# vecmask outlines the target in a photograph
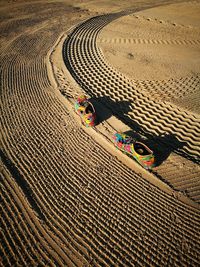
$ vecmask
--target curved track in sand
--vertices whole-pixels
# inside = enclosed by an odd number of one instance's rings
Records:
[[[143,127],[145,132],[157,135],[166,132],[174,134],[180,139],[178,140],[188,142],[182,149],[186,155],[190,156],[199,161],[200,150],[199,146],[200,126],[200,119],[198,115],[178,109],[177,107],[163,101],[154,101],[154,95],[153,98],[149,92],[148,94],[148,89],[154,87],[154,82],[150,81],[143,85],[146,90],[143,90],[129,80],[124,76],[113,69],[105,60],[101,52],[96,43],[99,31],[107,24],[118,17],[123,15],[121,13],[114,15],[112,14],[90,19],[84,23],[73,32],[66,41],[64,48],[64,57],[67,66],[73,76],[86,91],[89,95],[97,97],[108,96],[116,102],[119,101],[130,101],[131,106],[130,111],[127,115],[132,121],[135,121]],[[123,108],[122,110],[118,110],[117,115],[123,114]],[[166,88],[167,82],[161,84]],[[180,86],[184,84],[184,80],[179,82],[183,83]]]
[[[198,178],[200,174],[199,162],[200,158],[200,117],[199,115],[180,108],[174,104],[166,101],[174,95],[179,98],[190,90],[193,92],[199,86],[199,77],[189,77],[164,81],[137,81],[131,80],[116,70],[107,62],[98,46],[98,39],[100,31],[109,23],[116,19],[129,13],[122,12],[117,14],[105,15],[93,18],[85,22],[78,27],[69,35],[64,44],[63,51],[63,56],[67,67],[74,78],[89,95],[96,98],[111,109],[113,113],[132,128],[136,135],[140,134],[149,138],[149,142],[152,148],[157,152],[158,164],[159,166],[155,172],[158,177],[165,181],[175,189],[184,192],[195,201],[199,202],[200,198],[200,191],[199,193],[200,182]],[[160,165],[173,151],[176,153],[162,165]],[[182,155],[182,158],[176,154]],[[186,45],[183,40],[182,44]],[[183,175],[183,168],[185,169]]]
[[[61,103],[47,74],[47,53],[54,44],[62,31],[66,30],[66,14],[73,11],[63,3],[44,3],[45,10],[36,2],[17,6],[5,19],[5,28],[10,30],[4,37],[7,41],[1,49],[1,73],[2,81],[1,104],[1,184],[0,188],[1,200],[1,258],[3,266],[121,266],[149,266],[164,266],[197,265],[200,257],[199,228],[200,212],[184,204],[174,197],[167,194],[150,184],[138,174],[128,168],[106,151],[85,133],[67,108]],[[13,28],[13,17],[19,30],[15,32]],[[26,25],[21,19],[22,14],[27,16]],[[36,20],[31,19],[37,10],[38,16]],[[47,7],[52,11],[51,15]]]

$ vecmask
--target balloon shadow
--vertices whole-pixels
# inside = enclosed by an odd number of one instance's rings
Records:
[[[133,104],[129,101],[125,101],[123,100],[119,101],[115,101],[110,98],[110,97],[106,96],[103,96],[99,97],[91,97],[89,100],[93,105],[96,111],[97,117],[96,125],[97,125],[108,119],[113,115],[121,121],[126,123],[131,129],[134,129],[135,133],[139,139],[140,135],[145,135],[145,132],[143,128],[136,122],[129,117],[128,114],[133,108]]]
[[[132,130],[124,132],[128,135],[134,139],[145,144],[154,152],[155,158],[155,166],[161,165],[169,156],[173,152],[177,152],[183,148],[186,144],[186,142],[179,141],[175,135],[176,134],[169,133],[154,135],[144,130],[139,124],[128,117],[128,112],[133,109],[133,104],[129,101],[113,101],[110,97],[106,96],[100,97],[91,97],[89,100],[93,105],[96,111],[97,116],[97,120],[96,125],[97,125],[108,119],[113,115],[116,115],[116,117],[123,121],[126,121],[126,124],[130,126]]]
[[[114,113],[118,110],[117,114],[119,111],[120,110],[121,115],[125,116],[131,110],[130,105],[131,107],[131,103],[128,101],[113,101],[110,97],[106,96],[101,96],[103,97],[91,97],[89,100],[92,104],[94,106],[97,116],[97,120],[96,125],[97,125],[108,119],[112,116],[116,114]]]

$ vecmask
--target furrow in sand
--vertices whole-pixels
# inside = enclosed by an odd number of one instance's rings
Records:
[[[186,188],[189,187],[192,192],[192,187],[195,185],[198,187],[198,176],[197,178],[196,173],[192,173],[191,171],[190,176],[190,180],[186,180],[185,182],[184,178],[185,179],[184,175],[178,179],[174,179],[176,180],[173,182],[177,188],[182,188],[182,186]],[[193,186],[190,186],[190,184],[193,185]],[[186,178],[188,175],[187,173]],[[174,177],[173,175],[172,177]]]
[[[7,230],[6,231],[7,243],[9,243],[9,251],[11,250],[13,255],[14,253],[16,258],[20,261],[21,266],[22,265],[30,264],[31,263],[30,258],[30,254],[27,259],[27,254],[26,249],[23,249],[23,245],[20,244],[20,240],[18,233],[15,231],[13,227],[11,221],[10,223],[11,218],[9,218],[7,213],[2,212],[2,217],[5,219],[1,221],[2,227],[2,228]],[[17,245],[19,244],[22,246]],[[13,260],[14,262],[14,259]]]
[[[24,215],[29,225],[34,232],[34,233],[40,241],[40,243],[49,255],[48,258],[49,262],[47,262],[51,265],[53,265],[55,261],[58,264],[62,264],[63,261],[67,264],[71,264],[72,263],[70,259],[71,258],[68,258],[67,254],[63,253],[62,249],[58,247],[58,246],[49,234],[50,232],[47,233],[41,225],[34,213],[29,209],[31,208],[26,205],[28,205],[21,194],[21,193],[18,189],[17,185],[13,182],[15,181],[10,181],[11,177],[7,176],[5,182],[5,184],[7,188],[7,190],[11,191],[12,197],[14,197],[14,202],[17,202],[17,204],[23,212]],[[24,209],[21,207],[25,205]]]
[[[2,251],[2,258],[1,260],[4,265],[8,264],[8,266],[13,266],[18,261],[15,256],[15,254],[10,246],[10,244],[8,240],[9,238],[9,233],[8,235],[5,229],[3,230],[5,231],[1,231],[0,238],[1,236],[1,241],[0,248],[2,245],[1,253]],[[2,226],[4,225],[2,224],[1,224]],[[9,258],[8,256],[9,254]]]
[[[199,196],[198,191],[194,193],[193,192],[192,199],[194,199],[195,202],[196,200],[197,204],[200,200],[200,197]]]
[[[10,216],[8,217],[12,218],[12,223],[15,222],[15,231],[17,231],[17,233],[21,235],[20,240],[22,240],[25,245],[25,250],[27,250],[36,262],[40,259],[40,264],[45,260],[46,264],[49,260],[44,250],[43,252],[43,248],[40,247],[40,245],[36,239],[33,232],[31,232],[32,229],[26,224],[26,220],[23,216],[23,215],[22,211],[21,214],[18,209],[15,205],[12,198],[8,195],[8,191],[6,191],[6,195],[4,197],[4,209],[8,215],[10,211]],[[2,195],[5,194],[5,192],[2,192]],[[9,254],[7,251],[7,258]]]
[[[187,127],[186,126],[186,128],[187,128]]]
[[[12,246],[16,249],[15,250],[19,252],[18,258],[20,258],[22,263],[20,264],[33,265],[37,263],[33,260],[33,249],[23,232],[25,231],[21,229],[20,223],[17,221],[16,223],[16,215],[12,210],[11,212],[11,207],[6,203],[5,196],[3,196],[2,199],[4,207],[3,205],[2,215],[4,227],[7,227],[8,231],[6,232],[11,233]],[[1,196],[3,195],[1,191]]]
[[[56,28],[48,23],[45,30],[30,32],[22,35],[14,42],[7,46],[5,53],[9,54],[3,67],[3,92],[1,96],[3,104],[1,108],[2,120],[2,138],[1,142],[6,163],[9,167],[14,166],[20,177],[11,177],[8,171],[4,172],[6,178],[3,184],[4,214],[10,228],[3,227],[4,255],[10,255],[8,260],[12,266],[18,259],[22,265],[32,264],[82,266],[87,264],[96,265],[123,265],[132,266],[137,262],[138,266],[146,266],[150,264],[160,266],[165,264],[168,254],[176,267],[181,262],[184,266],[189,262],[194,265],[198,264],[199,243],[198,239],[199,227],[199,215],[197,210],[193,209],[182,203],[174,196],[170,196],[151,185],[138,174],[128,168],[94,142],[76,123],[71,113],[52,92],[51,84],[47,76],[46,61],[46,55],[58,35]],[[82,25],[81,37],[77,28],[77,37],[71,45],[79,47],[77,57],[74,53],[74,57],[78,62],[76,70],[84,80],[83,84],[90,95],[109,96],[109,90],[113,87],[120,88],[112,90],[112,99],[119,101],[125,100],[135,94],[133,89],[132,94],[123,93],[123,88],[127,88],[129,81],[107,65],[96,43],[97,34],[107,23],[123,13],[112,16],[108,15],[98,18],[94,18]],[[15,234],[15,243],[12,247],[20,248],[18,254],[11,248],[6,234],[11,229]],[[182,115],[186,117],[183,129],[187,128],[192,120],[181,113],[180,122],[183,122]],[[94,92],[87,89],[91,83],[97,88]],[[142,93],[141,98],[144,104],[147,95]],[[16,240],[22,239],[22,245],[17,245]],[[99,66],[106,75],[100,75]],[[187,132],[196,131],[193,127]],[[92,64],[97,59],[93,70]],[[198,122],[192,126],[198,127]],[[91,69],[88,74],[88,65]],[[190,143],[196,140],[191,138]],[[27,187],[22,185],[23,180]],[[157,120],[162,122],[162,117]],[[141,94],[137,90],[136,95]]]
[[[193,130],[191,129],[188,130],[187,124],[186,124],[183,119],[182,123],[181,121],[177,122],[177,124],[175,120],[172,125],[170,122],[171,120],[163,117],[161,113],[157,116],[151,116],[151,113],[153,113],[153,111],[149,109],[149,110],[145,108],[144,110],[143,107],[144,106],[138,107],[137,105],[137,108],[135,107],[132,112],[137,112],[136,114],[137,117],[139,117],[139,115],[137,113],[141,114],[142,117],[143,115],[143,121],[145,117],[147,121],[148,119],[152,123],[155,128],[157,122],[158,123],[161,121],[164,126],[160,128],[166,129],[163,127],[168,127],[170,131],[170,128],[175,131],[178,132],[178,130],[183,134],[181,135],[186,135],[194,139],[194,145],[195,143],[195,139],[199,140],[198,139],[198,131],[196,134],[196,129]],[[180,128],[179,125],[179,124],[182,124]],[[187,131],[186,129],[187,127]]]
[[[137,38],[139,39],[133,38],[106,38],[100,37],[98,40],[98,42],[106,43],[123,44],[131,43],[134,44],[161,44],[168,45],[172,44],[179,45],[198,45],[200,42],[200,40],[169,40],[157,40],[147,39],[143,39]]]
[[[197,89],[199,85],[199,76],[197,75],[198,76],[194,76],[183,78],[178,80],[170,79],[167,81],[136,81],[137,87],[141,87],[142,90],[146,90],[146,89],[151,91],[152,99],[154,96],[154,98],[158,96],[160,99],[160,97],[165,100],[176,99],[184,97],[186,95],[193,94]]]

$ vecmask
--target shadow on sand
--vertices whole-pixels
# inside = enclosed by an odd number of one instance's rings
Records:
[[[115,102],[109,96],[97,97],[99,98],[93,97],[89,99],[95,108],[98,117],[97,121],[97,125],[101,123],[109,118],[114,115],[127,124],[132,130],[131,130],[124,133],[132,137],[136,140],[142,142],[148,146],[154,153],[156,161],[156,166],[161,165],[169,156],[173,151],[183,156],[181,150],[187,143],[178,140],[175,134],[169,133],[154,135],[146,131],[136,122],[129,117],[128,116],[129,111],[133,110],[133,103],[130,103],[130,101],[121,101]]]
[[[15,181],[21,189],[23,192],[32,208],[42,220],[45,220],[45,217],[38,204],[33,191],[31,187],[25,177],[22,176],[18,169],[15,165],[9,158],[1,149],[0,151],[0,156],[3,162],[9,171]]]
[[[131,128],[138,138],[145,133],[144,129],[135,121],[130,118],[128,114],[128,113],[134,109],[133,105],[134,104],[129,101],[123,101],[125,100],[119,101],[113,101],[110,97],[106,96],[101,96],[103,97],[94,97],[90,98],[91,103],[92,103],[95,108],[97,115],[97,125],[101,123],[109,118],[114,115],[115,116]]]

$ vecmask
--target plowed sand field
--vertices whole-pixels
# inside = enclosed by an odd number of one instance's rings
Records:
[[[2,1],[0,2],[1,22],[0,26],[1,38],[0,54],[1,60],[1,137],[0,238],[0,266],[179,266],[199,266],[200,256],[200,82],[200,1],[153,1],[149,0],[132,1],[107,0],[70,1],[66,0],[36,1]],[[115,148],[112,142],[112,136],[116,131],[127,132],[153,149],[156,157],[156,167],[151,171],[146,170],[133,160]],[[98,123],[94,128],[84,128],[74,110],[74,101],[79,94],[85,94],[90,97],[97,111]]]

